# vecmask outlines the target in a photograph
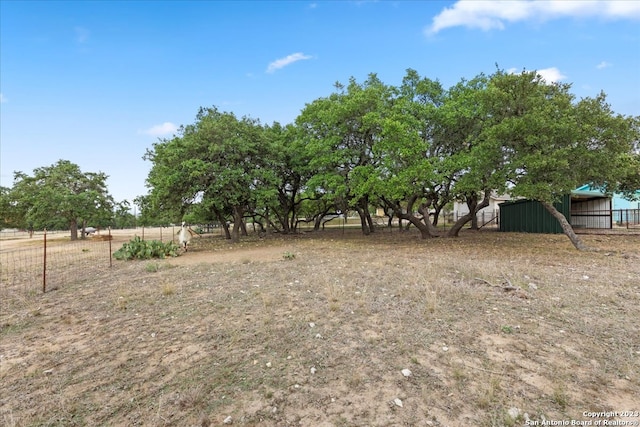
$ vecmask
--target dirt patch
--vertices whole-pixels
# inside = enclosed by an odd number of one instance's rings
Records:
[[[113,267],[76,278],[45,294],[9,287],[0,288],[0,413],[1,425],[147,425],[151,426],[220,425],[230,416],[234,425],[277,426],[390,426],[413,425],[454,426],[520,426],[528,420],[586,420],[582,412],[636,410],[640,409],[640,332],[636,314],[640,298],[640,247],[636,236],[586,236],[587,243],[602,249],[601,253],[577,253],[563,236],[465,232],[459,239],[421,240],[413,233],[381,233],[366,238],[357,233],[335,231],[288,238],[249,239],[233,246],[216,236],[194,239],[191,250],[180,257],[156,261],[116,262]]]
[[[215,252],[210,250],[202,249],[190,249],[181,256],[171,259],[171,263],[175,265],[190,265],[202,263],[231,263],[238,262],[242,263],[257,262],[270,262],[282,260],[286,252],[290,250],[290,246],[284,245],[277,245],[261,248],[229,248],[228,250]]]

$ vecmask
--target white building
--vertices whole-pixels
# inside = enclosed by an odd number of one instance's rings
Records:
[[[499,204],[512,199],[508,194],[500,195],[494,192],[493,192],[491,193],[488,206],[478,211],[476,216],[478,221],[478,226],[489,225],[497,225],[497,221],[499,216]],[[455,201],[453,208],[453,221],[456,221],[463,216],[469,214],[469,209],[466,203],[464,202]],[[483,197],[482,192],[479,198],[479,204]]]

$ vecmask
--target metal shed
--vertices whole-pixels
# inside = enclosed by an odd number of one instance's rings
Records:
[[[575,190],[569,195],[563,196],[562,200],[554,205],[567,219],[574,228],[612,228],[612,209],[611,198],[599,191]],[[506,202],[500,204],[500,231],[540,233],[563,233],[562,229],[557,221],[539,202],[525,199]]]
[[[612,198],[598,191],[590,190],[578,189],[572,191],[570,208],[571,214],[570,224],[575,228],[604,229],[611,229],[613,224],[612,207]]]
[[[501,203],[499,212],[500,222],[499,231],[518,232],[543,233],[554,233],[558,234],[563,232],[557,220],[537,201],[527,200],[523,199]],[[568,218],[570,217],[570,195],[565,195],[560,203],[553,204],[555,207]]]

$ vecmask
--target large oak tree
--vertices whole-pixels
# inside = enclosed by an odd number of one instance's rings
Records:
[[[264,129],[257,120],[246,117],[239,119],[231,113],[221,112],[215,108],[200,108],[194,124],[181,128],[178,135],[171,139],[162,140],[144,155],[153,165],[146,182],[151,189],[150,204],[158,209],[168,209],[183,216],[189,206],[197,203],[205,207],[223,226],[228,237],[237,242],[244,227],[243,217],[254,209],[262,191],[275,188],[275,175],[268,165],[268,150]],[[233,230],[229,232],[226,219],[230,215],[233,222]]]
[[[369,209],[372,201],[367,182],[378,165],[380,160],[373,151],[373,147],[382,136],[382,119],[388,108],[388,103],[392,94],[389,87],[382,83],[374,73],[361,85],[351,78],[347,86],[336,84],[337,91],[325,98],[319,98],[306,106],[295,121],[303,134],[307,149],[311,158],[311,165],[315,170],[315,175],[309,179],[308,186],[317,193],[322,194],[342,211],[352,209],[358,212],[363,233],[368,234],[375,230]]]
[[[638,182],[637,155],[634,151],[640,138],[640,131],[637,118],[615,114],[607,103],[603,92],[594,98],[587,97],[576,102],[568,84],[548,83],[535,71],[512,74],[498,71],[492,77],[486,93],[486,102],[493,118],[493,123],[485,129],[485,137],[497,143],[501,148],[512,195],[538,201],[558,220],[563,230],[577,249],[584,250],[589,249],[574,232],[567,218],[554,207],[554,203],[577,187],[588,184],[608,192],[623,190],[628,183]]]
[[[103,226],[110,223],[113,212],[113,198],[109,195],[106,184],[107,176],[101,172],[82,172],[79,166],[67,160],[61,160],[50,166],[36,168],[31,175],[21,172],[14,172],[14,184],[7,197],[10,201],[13,223],[22,228],[36,229],[69,227],[72,240],[76,240],[78,236],[78,227],[83,228],[87,225]]]

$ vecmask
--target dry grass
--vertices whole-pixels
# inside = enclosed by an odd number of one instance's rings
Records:
[[[640,332],[637,319],[640,300],[640,236],[583,236],[602,252],[580,254],[561,236],[466,232],[458,239],[419,240],[413,233],[383,233],[365,238],[353,231],[251,241],[232,247],[218,239],[195,239],[192,251],[180,258],[156,262],[118,262],[111,270],[63,286],[45,295],[0,289],[0,425],[56,425],[219,425],[230,415],[235,425],[283,426],[288,425],[388,426],[402,425],[469,426],[524,425],[525,413],[532,420],[584,419],[583,411],[640,410]],[[520,409],[516,420],[507,413],[513,407]],[[402,368],[412,369],[411,377],[401,375]],[[403,408],[392,402],[401,398]]]

